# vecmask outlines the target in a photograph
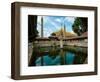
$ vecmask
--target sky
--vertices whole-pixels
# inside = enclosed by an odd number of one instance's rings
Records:
[[[37,25],[37,29],[39,33],[39,37],[41,33],[41,17],[43,17],[43,27],[44,37],[46,37],[50,36],[51,33],[59,31],[63,26],[64,28],[64,24],[67,32],[71,32],[74,33],[72,29],[72,26],[74,22],[75,18],[76,17],[71,17],[67,16],[69,17],[61,16],[38,16]]]

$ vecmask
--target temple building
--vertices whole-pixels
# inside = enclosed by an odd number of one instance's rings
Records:
[[[71,37],[64,40],[67,41],[67,45],[78,46],[83,47],[87,47],[88,45],[88,32],[85,32],[80,36]]]
[[[40,47],[46,46],[44,47],[49,46],[60,46],[62,49],[64,45],[65,46],[69,46],[67,45],[74,46],[87,47],[88,39],[88,35],[87,37],[88,32],[84,32],[81,36],[77,36],[76,34],[70,32],[66,32],[65,30],[61,28],[59,31],[55,32],[52,33],[51,36],[47,37],[44,37],[40,38],[42,37],[37,37],[35,40],[35,44],[36,42],[37,46],[42,46]]]
[[[63,39],[66,38],[78,36],[74,33],[68,32],[64,29],[66,28],[61,28],[59,31],[51,33],[53,34],[57,37],[59,38],[62,37]]]
[[[36,26],[37,20],[37,16],[33,16],[29,15],[28,20],[28,24],[29,22],[28,27],[28,32],[29,30],[28,35],[28,41],[31,42],[32,42],[34,38],[34,43],[38,46],[42,47],[55,46],[61,46],[59,47],[63,48],[63,46],[68,46],[66,45],[75,46],[87,47],[88,39],[88,32],[84,32],[82,35],[78,36],[77,34],[66,31],[65,25],[62,26],[60,30],[57,31],[52,33],[49,37],[44,37],[44,33],[43,28],[44,27],[43,20],[43,16],[41,19],[41,33],[40,37],[37,36],[37,32],[38,33],[36,29],[37,25]],[[33,20],[34,18],[34,22]]]
[[[61,28],[59,31],[52,33],[54,35],[49,37],[54,37],[55,35],[56,39],[57,37],[59,41],[62,40],[63,40],[63,45],[67,46],[65,45],[76,46],[87,47],[88,39],[88,32],[84,32],[81,36],[77,36],[76,34],[70,32],[66,32],[65,29]]]

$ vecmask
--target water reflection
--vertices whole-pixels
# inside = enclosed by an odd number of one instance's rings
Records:
[[[31,62],[29,66],[43,66],[58,65],[64,65],[79,64],[84,64],[87,58],[87,54],[77,53],[72,52],[68,50],[58,49],[60,50],[54,49],[49,50],[51,51],[39,53],[40,52],[33,52],[33,55],[30,61],[31,61]]]
[[[68,52],[65,54],[66,64],[73,64],[74,62],[75,54]]]

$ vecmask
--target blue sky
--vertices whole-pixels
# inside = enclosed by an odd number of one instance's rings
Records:
[[[63,28],[65,23],[66,31],[74,33],[72,30],[72,24],[74,23],[75,17],[71,17],[59,16],[42,16],[43,18],[43,22],[44,28],[43,27],[44,31],[44,37],[46,37],[50,36],[51,33],[56,32],[62,28],[62,26]],[[37,29],[39,32],[39,37],[41,33],[41,16],[39,16],[38,15],[37,25]]]

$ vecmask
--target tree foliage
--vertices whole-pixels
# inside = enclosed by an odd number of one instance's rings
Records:
[[[51,36],[56,36],[56,34],[54,33],[52,33]]]
[[[77,17],[75,20],[73,25],[72,26],[73,31],[79,36],[83,33],[87,31],[87,18],[83,18]]]

